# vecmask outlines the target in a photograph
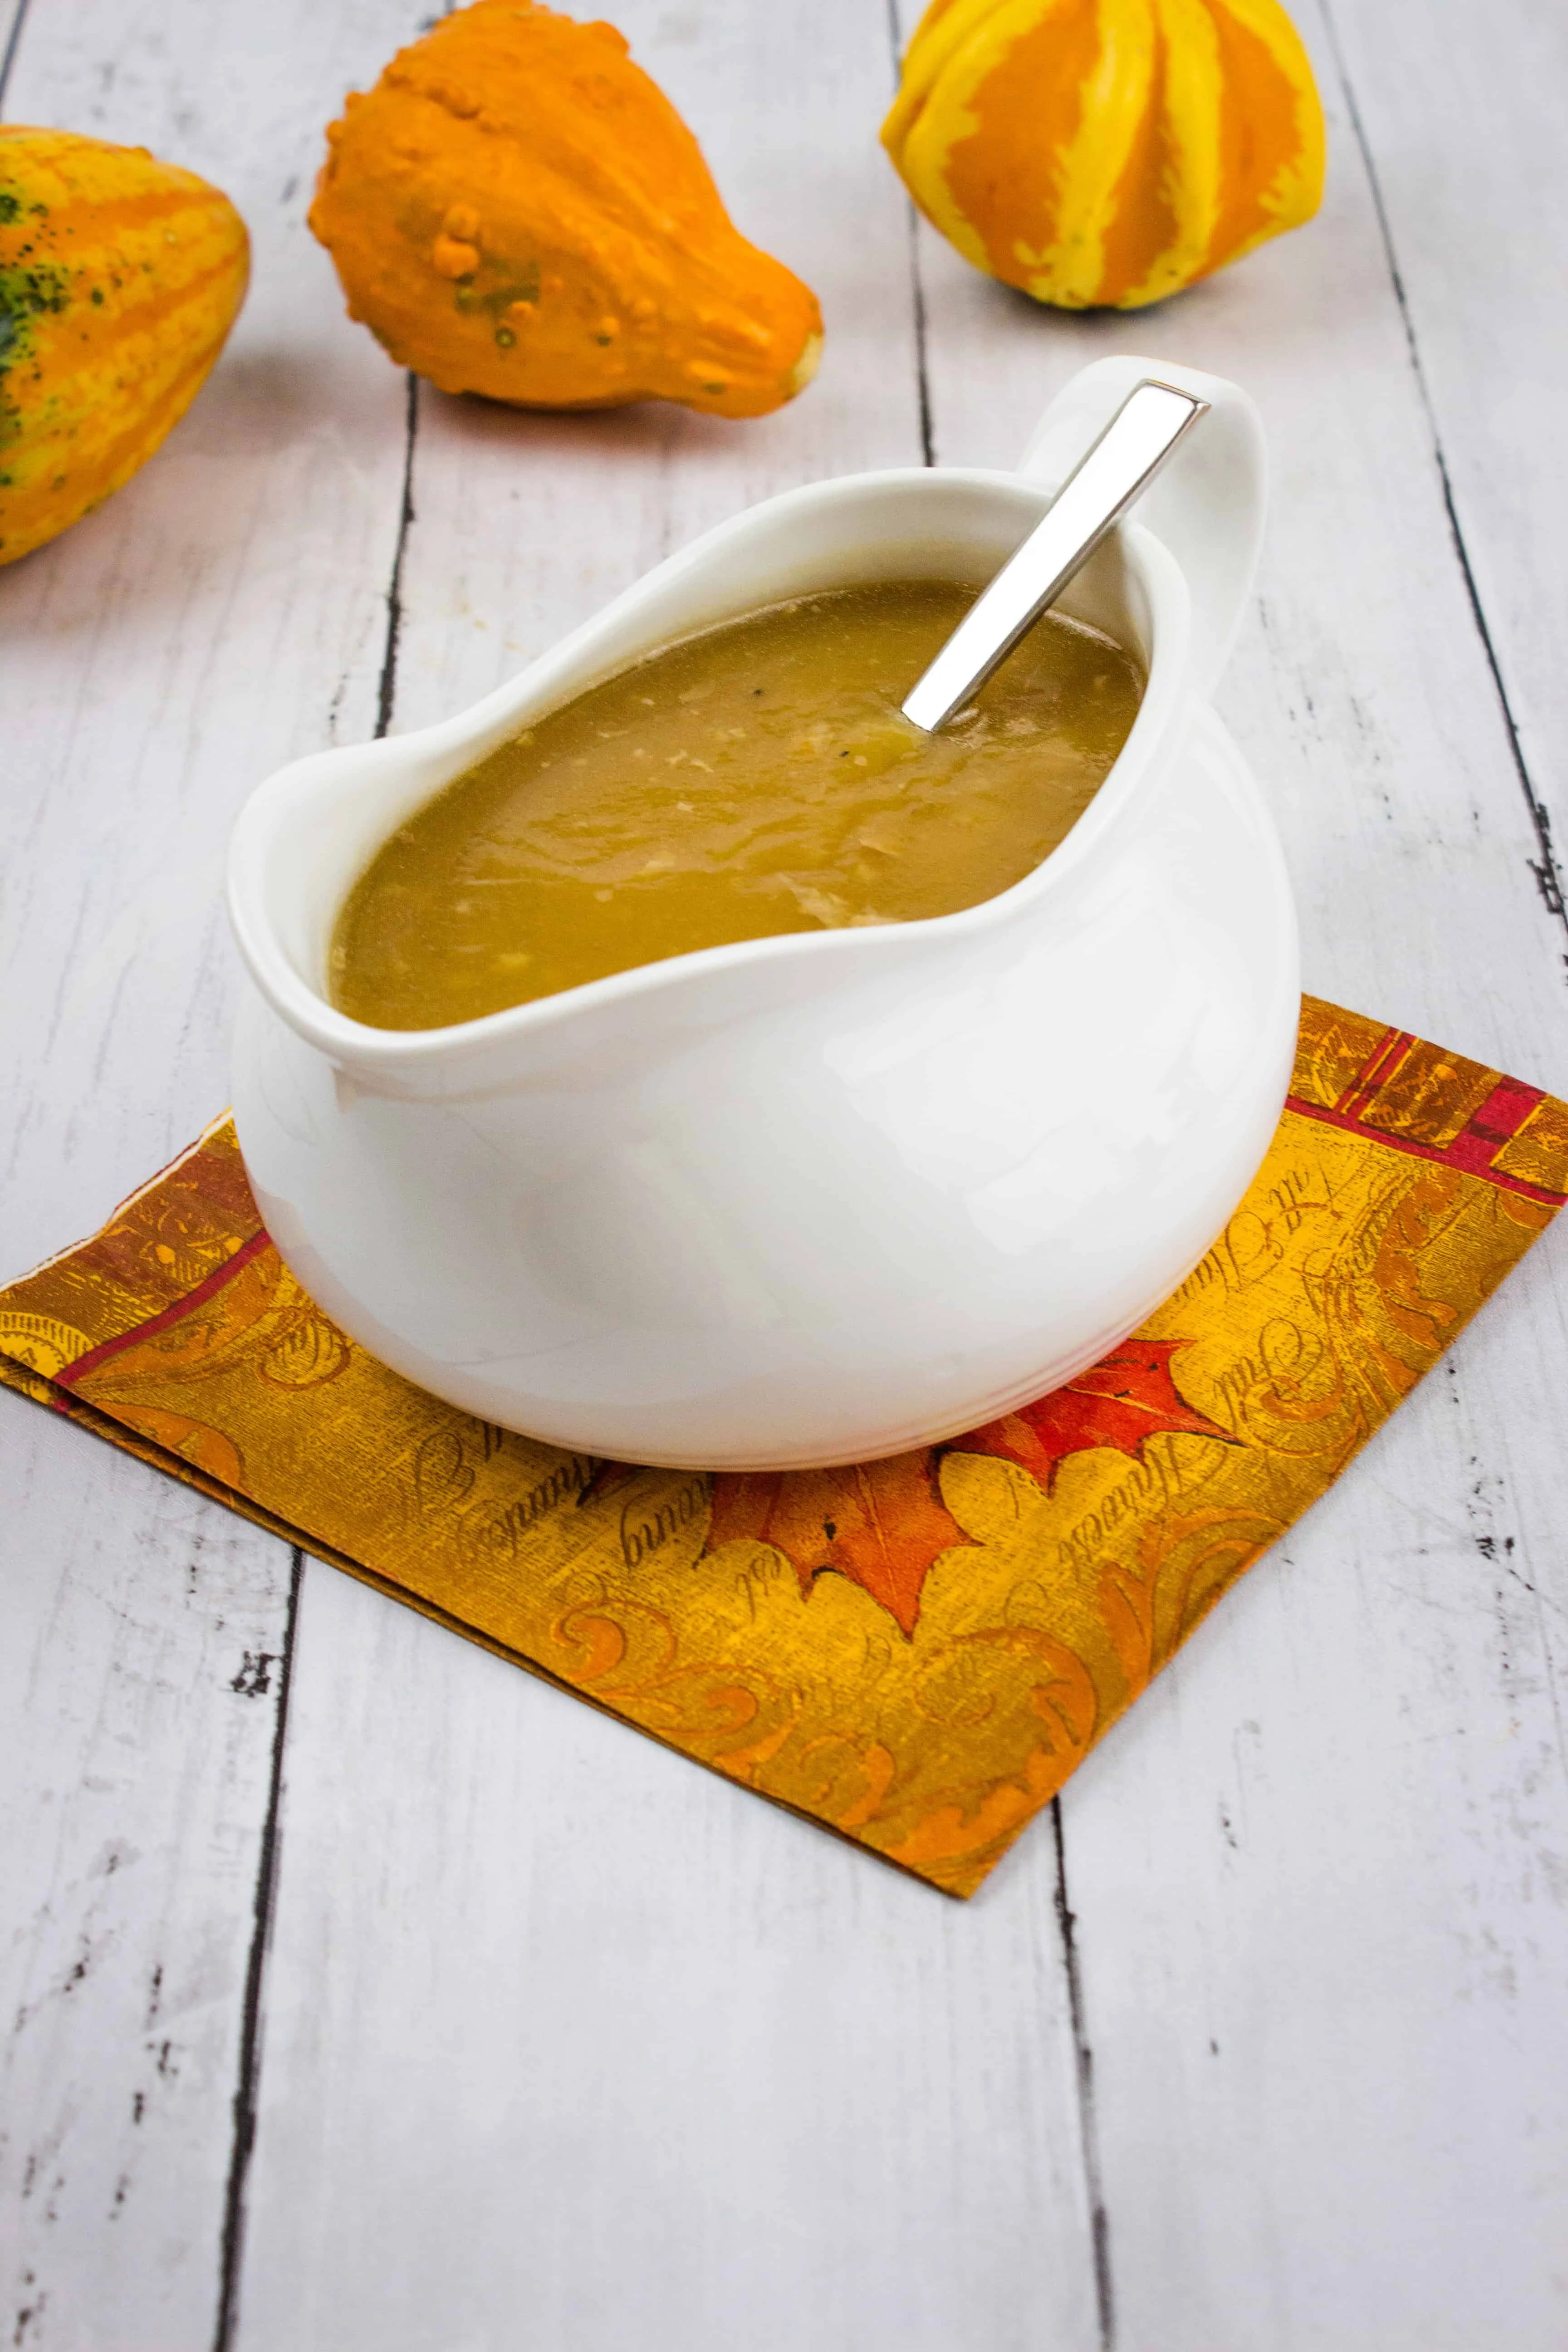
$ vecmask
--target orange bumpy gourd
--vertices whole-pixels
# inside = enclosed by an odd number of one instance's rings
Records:
[[[216,359],[244,297],[249,266],[245,226],[226,197],[192,173],[157,162],[147,152],[53,129],[0,125],[0,564],[13,561],[58,535],[122,485],[158,446],[195,395]]]
[[[395,360],[447,390],[550,407],[607,406],[654,395],[732,417],[763,414],[787,401],[812,375],[821,341],[816,299],[785,267],[749,244],[731,224],[695,139],[657,87],[632,62],[619,33],[514,0],[474,0],[393,58],[371,93],[351,95],[337,123],[309,219],[335,262],[352,316],[367,323]]]
[[[1310,216],[1321,200],[1324,125],[1310,61],[1279,0],[931,0],[909,47],[898,98],[882,129],[883,142],[919,206],[973,265],[1044,301],[1067,308],[1142,306],[1176,291]]]

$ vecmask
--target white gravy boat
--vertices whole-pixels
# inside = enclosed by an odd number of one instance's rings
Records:
[[[1237,388],[1192,371],[1117,358],[1085,369],[1050,407],[1016,472],[903,469],[837,478],[763,501],[669,559],[513,680],[445,725],[301,760],[261,785],[240,815],[231,846],[230,911],[251,980],[237,1034],[234,1100],[239,1143],[263,1217],[286,1262],[321,1306],[386,1364],[478,1416],[577,1450],[656,1465],[741,1469],[858,1462],[960,1433],[1062,1383],[1126,1335],[1194,1266],[1237,1204],[1272,1136],[1288,1083],[1299,1008],[1296,919],[1278,840],[1257,784],[1206,702],[1250,586],[1262,521],[1264,455],[1255,408]],[[377,1031],[334,1011],[324,988],[330,932],[346,893],[381,843],[426,797],[537,717],[637,656],[702,626],[805,591],[891,577],[946,575],[979,585],[1003,563],[1133,384],[1147,373],[1203,395],[1213,410],[1060,602],[1138,648],[1148,689],[1115,769],[1065,842],[1028,877],[985,904],[933,920],[749,940],[644,967],[464,1024],[424,1032]]]

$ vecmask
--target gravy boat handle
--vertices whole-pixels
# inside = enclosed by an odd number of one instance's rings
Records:
[[[1196,697],[1206,699],[1220,676],[1251,593],[1262,539],[1267,502],[1267,464],[1262,425],[1254,402],[1238,385],[1205,372],[1145,357],[1116,356],[1093,362],[1077,373],[1053,400],[1026,446],[1017,471],[1055,488],[1066,481],[1139,383],[1152,378],[1209,404],[1201,430],[1185,436],[1137,504],[1135,520],[1162,540],[1184,571],[1193,604],[1191,684]]]

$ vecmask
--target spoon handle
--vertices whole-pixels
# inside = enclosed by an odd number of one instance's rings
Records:
[[[980,595],[903,703],[902,714],[923,731],[935,731],[972,698],[1139,497],[1209,405],[1200,398],[1149,379],[1134,388],[1058,492],[1046,516]]]

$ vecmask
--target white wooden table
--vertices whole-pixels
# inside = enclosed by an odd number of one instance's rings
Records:
[[[1,1395],[0,2341],[53,2352],[1557,2352],[1568,2343],[1568,1458],[1563,1230],[1549,1237],[1329,1498],[1239,1587],[968,1907],[951,1904],[486,1655],[14,1398]],[[1260,399],[1278,467],[1262,589],[1222,702],[1273,794],[1300,894],[1310,987],[1568,1091],[1568,933],[1550,840],[1568,816],[1568,20],[1559,0],[1299,0],[1331,121],[1331,190],[1320,221],[1168,307],[1133,319],[1049,315],[980,278],[911,219],[874,135],[895,70],[886,0],[610,0],[610,12],[700,135],[739,222],[819,289],[829,334],[818,383],[778,417],[737,426],[659,408],[558,421],[416,394],[343,311],[329,264],[302,225],[325,121],[420,23],[419,0],[0,0],[6,115],[145,143],[223,184],[254,232],[254,291],[216,377],[160,457],[100,514],[0,578],[4,1277],[86,1232],[222,1105],[236,972],[218,899],[224,836],[250,784],[288,756],[443,715],[487,688],[680,541],[761,494],[837,471],[916,460],[1007,463],[1051,393],[1087,355],[1141,349],[1234,374]]]

